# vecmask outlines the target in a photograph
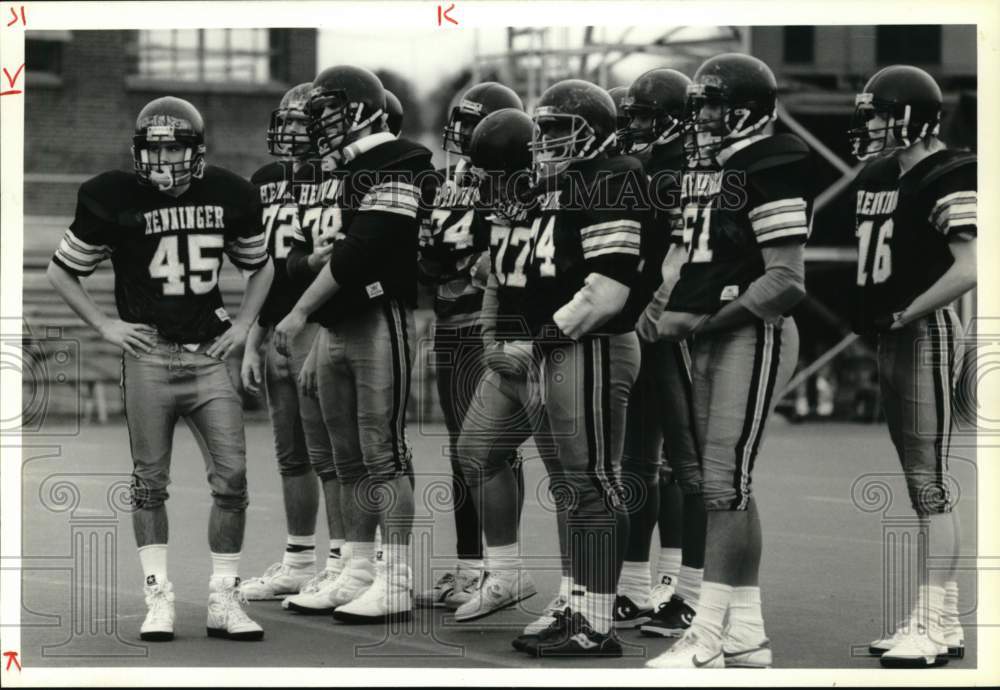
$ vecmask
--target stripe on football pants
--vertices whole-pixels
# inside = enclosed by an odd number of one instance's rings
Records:
[[[406,329],[406,320],[402,305],[396,301],[386,300],[383,307],[389,329],[392,352],[393,405],[389,420],[389,424],[392,440],[394,465],[398,473],[406,470],[407,452],[405,434],[405,415],[410,383],[409,358],[409,346]]]
[[[609,373],[607,365],[608,339],[601,337],[588,338],[582,345],[584,357],[584,371],[583,390],[585,430],[587,435],[588,455],[587,473],[600,494],[610,500],[614,493],[614,487],[609,478],[611,468],[609,451],[607,443],[610,439],[609,392]]]
[[[736,469],[734,476],[734,484],[737,494],[731,506],[731,510],[745,510],[748,505],[750,476],[763,432],[775,384],[780,358],[781,333],[771,324],[760,322],[756,325],[757,333],[754,360],[742,433],[735,449]]]
[[[696,416],[694,411],[693,379],[691,354],[688,340],[682,340],[674,343],[674,351],[679,368],[682,374],[682,384],[685,404],[689,413],[689,431],[700,465],[701,461],[701,449],[697,431]]]
[[[932,366],[936,415],[936,434],[934,443],[935,455],[935,479],[942,492],[942,497],[946,503],[950,503],[947,488],[944,481],[944,473],[947,468],[952,428],[952,397],[954,382],[953,376],[955,364],[954,335],[951,321],[945,309],[939,309],[934,312],[930,323],[932,355]]]

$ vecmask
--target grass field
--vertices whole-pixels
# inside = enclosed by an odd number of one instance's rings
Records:
[[[205,530],[210,501],[200,456],[187,428],[180,424],[176,435],[169,506],[171,523],[169,571],[177,596],[176,640],[171,643],[140,643],[137,629],[144,615],[142,579],[128,515],[109,512],[109,491],[130,472],[127,430],[121,425],[84,427],[78,436],[25,437],[23,484],[23,526],[22,657],[25,666],[146,666],[429,667],[642,666],[645,657],[663,652],[670,642],[623,632],[627,657],[617,661],[533,660],[510,649],[509,642],[550,599],[559,581],[554,519],[537,499],[546,495],[541,462],[530,463],[525,471],[528,488],[521,539],[540,592],[520,609],[503,612],[472,625],[456,625],[444,612],[417,612],[413,625],[390,634],[384,626],[344,626],[325,617],[305,617],[281,610],[279,602],[252,603],[250,613],[266,630],[263,643],[237,643],[205,638],[204,624],[210,562]],[[762,579],[764,613],[777,667],[878,668],[877,660],[861,655],[860,647],[882,632],[887,606],[883,573],[891,559],[883,556],[883,534],[909,530],[896,519],[910,514],[902,477],[884,427],[834,423],[790,425],[776,418],[758,460],[753,478],[765,528]],[[257,574],[282,555],[285,527],[269,424],[256,420],[246,428],[251,496],[241,571],[246,578]],[[449,513],[436,509],[435,484],[448,478],[442,427],[410,429],[417,471],[418,535],[416,588],[430,582],[430,570],[453,566],[454,527]],[[971,556],[976,534],[976,475],[971,448],[953,452],[953,472],[961,494],[964,555]],[[952,660],[950,668],[976,667],[975,572],[959,577],[967,651],[965,660]],[[867,513],[858,504],[873,507],[881,495],[878,488],[852,494],[852,486],[870,480],[882,481],[892,502],[886,509]],[[74,510],[65,510],[73,492],[59,483],[73,484],[80,497]],[[325,527],[319,527],[318,542],[326,538]]]

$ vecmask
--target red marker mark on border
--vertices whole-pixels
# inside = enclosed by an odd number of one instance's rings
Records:
[[[437,9],[438,15],[438,25],[441,26],[442,24],[442,19],[443,19],[457,26],[459,22],[449,16],[449,12],[453,10],[455,7],[454,3],[451,3],[448,8],[442,10],[442,6],[439,4]]]
[[[2,70],[12,90],[9,90],[0,92],[0,96],[19,94],[23,92],[19,89],[13,89],[25,65],[23,62],[22,65],[17,69],[12,78],[7,68],[3,68]]]
[[[12,663],[16,666],[18,671],[21,672],[21,665],[17,658],[19,653],[15,651],[7,651],[3,652],[3,656],[7,657],[6,671],[10,671]]]
[[[20,6],[20,18],[14,7],[9,7],[12,17],[11,21],[6,24],[7,28],[17,23],[19,19],[25,27],[26,25],[26,18],[24,6]]]

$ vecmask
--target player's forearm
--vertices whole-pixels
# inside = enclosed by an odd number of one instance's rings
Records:
[[[291,278],[297,280],[304,280],[313,278],[319,272],[319,268],[314,270],[310,262],[312,255],[303,248],[293,244],[286,259],[286,271]]]
[[[255,351],[260,350],[271,328],[266,328],[260,324],[259,320],[255,319],[249,331],[245,346],[246,351]]]
[[[252,273],[248,278],[242,302],[237,316],[235,320],[249,325],[255,323],[258,314],[266,299],[273,279],[274,269],[273,262],[269,259],[264,265]]]
[[[722,326],[738,326],[747,315],[736,308],[737,306],[750,313],[749,321],[756,317],[768,323],[773,323],[799,303],[805,297],[804,258],[804,245],[797,243],[790,243],[781,245],[764,247],[761,251],[764,263],[764,273],[749,285],[745,292],[731,305],[726,305],[718,314]],[[717,328],[714,317],[704,325]]]
[[[572,338],[576,339],[602,325],[619,313],[626,303],[630,290],[628,286],[600,273],[592,273],[587,276],[584,285],[569,302],[556,311],[553,317],[555,323],[563,333]]]
[[[670,295],[680,276],[680,269],[687,259],[682,245],[671,244],[661,266],[662,282],[655,292],[652,299],[645,309],[651,320],[656,321],[666,308]]]
[[[933,284],[924,292],[917,296],[905,310],[898,320],[904,324],[918,319],[938,309],[948,305],[976,286],[977,282],[976,261],[976,240],[954,240],[948,245],[955,259],[951,267]]]
[[[340,287],[330,270],[324,270],[319,273],[294,306],[292,310],[298,312],[306,318],[314,312],[323,304],[336,294]]]
[[[90,326],[96,330],[100,331],[102,327],[110,318],[102,312],[87,292],[77,276],[70,273],[51,261],[47,269],[47,277],[55,289],[77,315]]]
[[[497,316],[498,312],[498,297],[497,292],[498,284],[495,276],[492,273],[488,278],[484,292],[482,305],[480,313],[480,324],[482,339],[485,344],[489,344],[495,341]]]

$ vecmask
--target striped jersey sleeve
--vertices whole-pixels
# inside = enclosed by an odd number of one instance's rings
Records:
[[[227,227],[224,248],[225,253],[236,267],[245,270],[255,270],[261,268],[268,260],[265,228],[263,227],[262,206],[258,195],[255,192],[251,198],[250,207],[244,210],[237,222],[235,228]]]
[[[594,223],[581,228],[581,239],[584,257],[589,260],[602,256],[612,254],[618,254],[638,257],[640,252],[640,231],[641,225],[639,221],[623,218],[604,222]]]
[[[952,192],[938,199],[930,213],[929,220],[937,231],[947,237],[959,232],[968,232],[974,235],[977,233],[977,192],[973,189]]]
[[[74,220],[66,231],[53,256],[53,261],[66,270],[78,276],[87,276],[93,273],[99,264],[112,255],[114,248],[114,234],[112,225],[98,216],[93,207],[96,203],[81,189],[78,195],[77,205]]]
[[[420,189],[414,185],[400,180],[390,180],[372,186],[364,196],[359,204],[358,213],[371,212],[376,211],[396,214],[409,218],[416,219],[420,208],[421,194]]]
[[[804,242],[808,238],[809,232],[809,226],[806,201],[800,197],[789,197],[761,204],[751,209],[748,216],[759,246],[782,240],[799,239]]]

